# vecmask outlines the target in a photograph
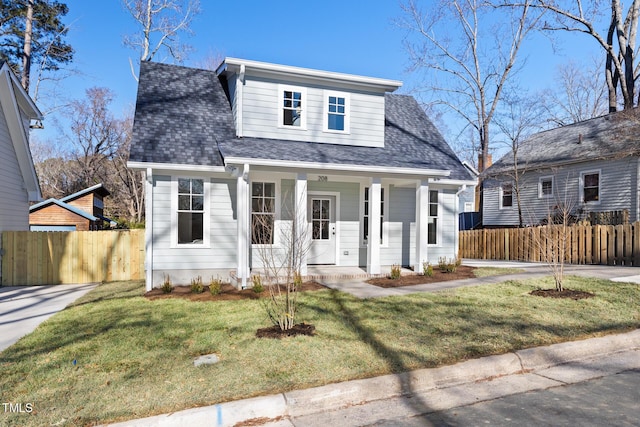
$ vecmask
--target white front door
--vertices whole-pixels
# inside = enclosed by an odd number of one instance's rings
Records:
[[[307,260],[308,264],[336,264],[336,236],[335,205],[336,200],[335,196],[312,195],[308,199],[308,212],[309,220],[310,246]]]

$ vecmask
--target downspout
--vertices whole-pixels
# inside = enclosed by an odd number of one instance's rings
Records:
[[[146,168],[145,187],[145,204],[145,258],[145,273],[146,291],[149,291],[153,289],[153,213],[153,175],[152,168]]]
[[[459,217],[459,197],[462,192],[466,191],[467,185],[463,184],[459,191],[455,195],[455,222],[454,255],[457,258],[459,255],[459,232],[460,234],[459,225],[460,222]]]
[[[237,137],[243,137],[243,87],[245,79],[245,66],[246,65],[242,64],[236,81],[236,96],[235,100],[236,108],[236,131]]]
[[[638,162],[636,180],[636,213],[635,222],[636,222],[640,221],[640,157],[638,157]]]

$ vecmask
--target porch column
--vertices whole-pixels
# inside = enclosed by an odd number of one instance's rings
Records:
[[[380,230],[380,221],[381,213],[380,209],[381,201],[381,182],[380,178],[372,178],[369,190],[368,215],[369,221],[368,240],[367,263],[367,274],[380,274],[380,241],[381,237]]]
[[[145,229],[145,285],[146,291],[151,291],[153,288],[153,212],[153,173],[151,168],[146,168],[145,185],[145,220],[146,224]]]
[[[422,261],[428,261],[428,220],[429,198],[429,188],[427,180],[422,180],[417,182],[416,187],[416,211],[415,234],[415,256],[413,268],[415,272],[422,272]]]
[[[251,197],[249,186],[249,165],[245,164],[242,170],[237,177],[237,278],[240,280],[242,288],[246,288],[248,279],[250,274],[249,269],[249,256],[251,241],[250,217]]]
[[[301,276],[307,276],[307,255],[310,243],[308,230],[307,215],[307,173],[298,173],[295,183],[295,195],[294,204],[295,219],[294,217],[295,225],[294,229],[296,235],[294,241],[295,261],[299,263],[299,272]]]

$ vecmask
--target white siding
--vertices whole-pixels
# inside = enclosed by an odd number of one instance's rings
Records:
[[[520,189],[524,225],[538,224],[557,205],[573,206],[573,211],[582,210],[584,214],[591,212],[599,212],[629,209],[631,222],[638,220],[638,157],[629,157],[624,159],[586,162],[568,166],[555,170],[530,171],[521,178]],[[487,226],[518,225],[518,205],[514,191],[513,207],[499,209],[500,187],[501,183],[510,181],[506,177],[504,180],[496,179],[486,179],[484,185],[483,224]],[[581,172],[600,170],[600,203],[580,203],[580,182]],[[540,198],[538,192],[539,178],[552,176],[554,181],[554,196],[550,198]]]
[[[278,112],[282,105],[282,95],[277,88],[281,82],[255,77],[247,76],[243,89],[243,135],[249,137],[269,138],[338,144],[369,146],[384,146],[384,95],[353,91],[349,91],[350,97],[350,103],[348,107],[350,116],[350,134],[323,132],[325,108],[324,90],[331,90],[335,88],[296,84],[295,86],[306,87],[306,110],[302,113],[307,115],[306,120],[307,128],[303,130],[291,127],[279,127]],[[345,89],[336,89],[340,92],[347,92]]]
[[[189,270],[234,269],[236,264],[236,217],[235,213],[236,185],[235,180],[217,179],[211,179],[210,189],[211,193],[209,211],[211,216],[210,227],[210,248],[171,248],[171,176],[154,176],[153,213],[153,238],[154,242],[153,261],[155,270]]]
[[[0,105],[0,231],[16,231],[29,229],[28,218],[28,210],[29,206],[28,195],[16,154],[9,132],[4,112]]]

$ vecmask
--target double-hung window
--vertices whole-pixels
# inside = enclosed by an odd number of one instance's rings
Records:
[[[252,185],[252,244],[274,244],[275,207],[276,194],[275,183],[261,182],[254,182]]]
[[[206,224],[205,181],[202,179],[186,178],[177,178],[177,211],[176,219],[177,241],[177,245],[196,244],[202,245],[206,243]]]
[[[428,223],[427,238],[427,243],[430,245],[436,245],[438,242],[438,228],[439,194],[437,190],[430,190],[429,193]]]
[[[539,198],[549,198],[553,197],[553,176],[549,177],[541,177],[539,181],[539,185],[538,194]]]
[[[368,242],[369,224],[370,213],[369,206],[370,208],[369,197],[369,187],[364,187],[364,200],[363,223],[363,241],[364,243]],[[383,229],[384,231],[385,194],[384,187],[381,187],[380,214],[380,242],[382,245],[384,240],[384,236]]]
[[[278,114],[280,127],[296,129],[306,129],[306,107],[307,97],[305,88],[280,85],[279,88],[279,101],[280,105]]]
[[[325,108],[324,129],[326,132],[343,133],[349,133],[349,106],[350,98],[348,93],[324,91],[325,101]]]
[[[585,203],[596,203],[600,201],[600,171],[591,171],[589,172],[584,172],[581,174],[582,194],[582,201]]]
[[[507,183],[502,185],[501,190],[501,208],[505,208],[514,206],[513,205],[513,185],[509,183]]]

